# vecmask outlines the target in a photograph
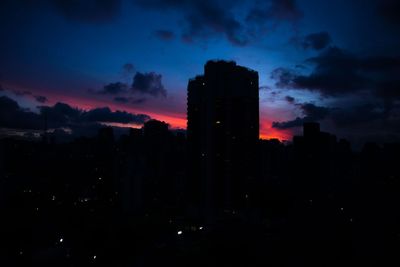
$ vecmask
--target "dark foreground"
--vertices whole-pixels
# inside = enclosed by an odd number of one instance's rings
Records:
[[[167,142],[158,143],[152,136],[137,142],[134,132],[114,142],[100,134],[98,138],[82,139],[66,144],[59,144],[1,139],[1,170],[0,191],[1,211],[0,266],[265,266],[397,266],[400,262],[400,205],[399,146],[395,144],[380,146],[368,143],[360,153],[353,153],[344,141],[336,142],[333,150],[313,151],[296,143],[286,146],[276,141],[260,141],[260,163],[258,193],[249,206],[240,210],[226,209],[211,220],[192,214],[193,207],[187,206],[185,187],[186,173],[184,136],[170,134]]]

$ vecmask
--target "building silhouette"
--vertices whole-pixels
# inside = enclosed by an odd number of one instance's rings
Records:
[[[252,197],[256,178],[255,158],[257,153],[257,145],[259,138],[259,116],[258,73],[245,67],[239,66],[234,62],[218,61],[208,61],[204,68],[204,75],[198,76],[188,82],[187,130],[189,166],[188,185],[188,199],[193,211],[204,218],[211,220],[215,219],[224,214],[235,214],[245,209]]]

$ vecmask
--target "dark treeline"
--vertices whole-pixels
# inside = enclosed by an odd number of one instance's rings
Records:
[[[400,236],[399,211],[400,197],[399,144],[366,144],[360,152],[353,152],[349,143],[319,130],[319,124],[310,123],[304,124],[304,135],[294,137],[293,142],[285,145],[277,140],[260,140],[257,147],[256,168],[256,179],[243,195],[248,202],[239,208],[223,209],[221,214],[209,221],[207,214],[196,212],[196,203],[191,201],[192,189],[186,136],[182,133],[172,133],[164,122],[150,120],[140,129],[130,129],[130,133],[115,139],[112,128],[102,128],[95,138],[81,138],[69,143],[53,143],[45,137],[42,142],[7,139],[0,140],[0,155],[1,255],[2,266],[157,266],[161,265],[174,266],[339,266],[350,263],[357,263],[369,266],[399,262]]]

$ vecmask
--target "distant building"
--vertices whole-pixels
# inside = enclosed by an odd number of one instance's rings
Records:
[[[318,194],[327,195],[333,183],[332,181],[335,171],[334,159],[337,152],[337,143],[336,136],[320,130],[320,124],[316,122],[307,122],[303,124],[303,136],[294,136],[293,140],[295,156],[294,160],[295,166],[294,168],[298,176],[293,182],[299,190],[298,193],[303,195],[302,197],[309,199],[316,198]]]
[[[303,125],[303,134],[305,138],[314,139],[318,138],[318,137],[320,133],[320,124],[316,122],[305,122]]]
[[[148,138],[159,139],[164,139],[170,134],[169,131],[169,125],[166,123],[161,121],[155,120],[149,120],[144,124],[143,128],[144,132],[144,136]]]
[[[237,209],[245,208],[252,195],[253,186],[255,182],[256,172],[255,164],[257,149],[257,143],[259,139],[259,94],[258,73],[254,71],[238,65],[234,62],[218,61],[210,61],[205,64],[204,74],[191,79],[188,84],[187,131],[189,162],[189,175],[188,180],[189,194],[188,198],[190,203],[203,215],[210,217],[218,216],[223,213],[235,213]]]

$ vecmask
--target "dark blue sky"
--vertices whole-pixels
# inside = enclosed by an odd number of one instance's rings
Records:
[[[185,127],[186,87],[188,79],[202,73],[203,64],[210,59],[234,60],[238,63],[258,71],[260,76],[261,136],[287,139],[299,131],[302,121],[319,120],[325,129],[353,140],[397,140],[400,122],[399,101],[400,60],[398,48],[400,44],[399,1],[387,0],[348,1],[286,0],[243,1],[231,0],[146,0],[69,0],[3,0],[0,4],[0,78],[2,101],[16,100],[18,104],[17,111],[3,108],[2,112],[23,114],[26,107],[37,113],[42,111],[37,106],[47,105],[53,108],[56,102],[63,102],[74,108],[89,110],[108,106],[110,114],[118,110],[134,114],[143,114],[169,122],[172,127]],[[2,121],[4,128],[24,128],[22,124]],[[111,122],[121,124],[120,119]]]

